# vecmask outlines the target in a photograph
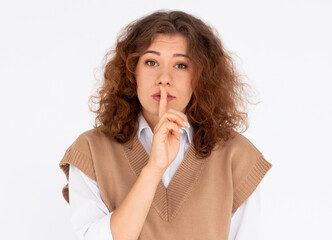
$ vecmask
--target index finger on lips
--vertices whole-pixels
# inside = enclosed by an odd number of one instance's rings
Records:
[[[167,109],[167,95],[166,90],[161,84],[160,86],[160,90],[161,92],[159,106],[159,118],[160,120],[162,116],[163,116]]]

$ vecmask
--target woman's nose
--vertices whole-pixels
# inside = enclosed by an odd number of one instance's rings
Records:
[[[160,74],[156,80],[156,84],[159,85],[159,84],[168,85],[172,85],[173,83],[173,82],[172,78],[171,73],[167,72],[169,71],[165,71],[161,73]]]

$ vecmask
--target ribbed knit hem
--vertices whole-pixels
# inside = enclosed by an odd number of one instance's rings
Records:
[[[71,146],[66,151],[64,156],[61,161],[60,160],[59,166],[65,174],[68,182],[69,178],[69,165],[71,164],[86,174],[87,176],[96,181],[96,177],[95,174],[92,160],[82,153],[78,151]],[[62,192],[64,198],[68,203],[69,205],[69,196],[68,183],[63,187]]]
[[[265,160],[265,158],[261,154],[258,158],[256,163],[253,168],[243,182],[235,189],[234,194],[232,213],[234,213],[249,197],[254,191],[265,175],[269,170],[272,166],[272,164]]]

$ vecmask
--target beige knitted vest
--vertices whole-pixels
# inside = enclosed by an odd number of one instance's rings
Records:
[[[243,135],[236,133],[234,138],[222,144],[217,144],[209,157],[200,159],[195,156],[195,150],[192,142],[188,149],[182,162],[166,189],[162,181],[160,181],[152,204],[141,232],[139,239],[144,240],[164,240],[206,239],[210,240],[219,239],[227,240],[230,226],[231,214],[251,195],[266,173],[272,166],[263,156],[257,148]],[[132,142],[120,144],[103,133],[99,133],[95,128],[81,134],[66,151],[64,156],[59,165],[64,172],[68,181],[69,164],[74,165],[92,179],[97,181],[102,199],[110,212],[116,209],[121,203],[137,179],[143,167],[147,164],[149,157],[136,134]],[[65,200],[69,203],[68,184],[62,189]]]

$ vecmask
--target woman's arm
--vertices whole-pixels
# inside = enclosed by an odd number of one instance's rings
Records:
[[[147,167],[143,168],[142,172],[126,197],[117,209],[110,213],[101,198],[99,189],[97,183],[75,167],[70,164],[69,183],[69,193],[71,213],[71,222],[77,235],[80,240],[102,240],[125,239],[137,239],[140,233],[151,205],[157,186],[161,179],[162,174],[153,172]],[[133,231],[137,236],[130,235]],[[115,221],[117,225],[112,225]],[[127,232],[128,235],[122,235]],[[116,215],[120,212],[119,217]],[[127,226],[131,227],[130,231]],[[117,237],[117,232],[120,232]]]
[[[151,206],[157,187],[160,181],[162,176],[162,172],[158,172],[151,169],[147,166],[143,168],[141,173],[133,186],[125,198],[117,209],[113,213],[112,217],[110,221],[110,225],[112,230],[113,239],[118,240],[118,239],[125,240],[136,240],[139,236],[147,215]]]
[[[90,178],[73,165],[70,165],[69,172],[69,187],[70,211],[71,215],[70,220],[74,231],[79,240],[113,240],[110,225],[110,219],[113,212],[110,213],[104,202],[103,203],[97,183],[97,182]]]
[[[232,216],[232,218],[229,235],[229,240],[257,240],[261,239],[260,236],[260,213],[261,215],[260,208],[260,185],[258,185],[254,192],[250,196],[237,210]]]

